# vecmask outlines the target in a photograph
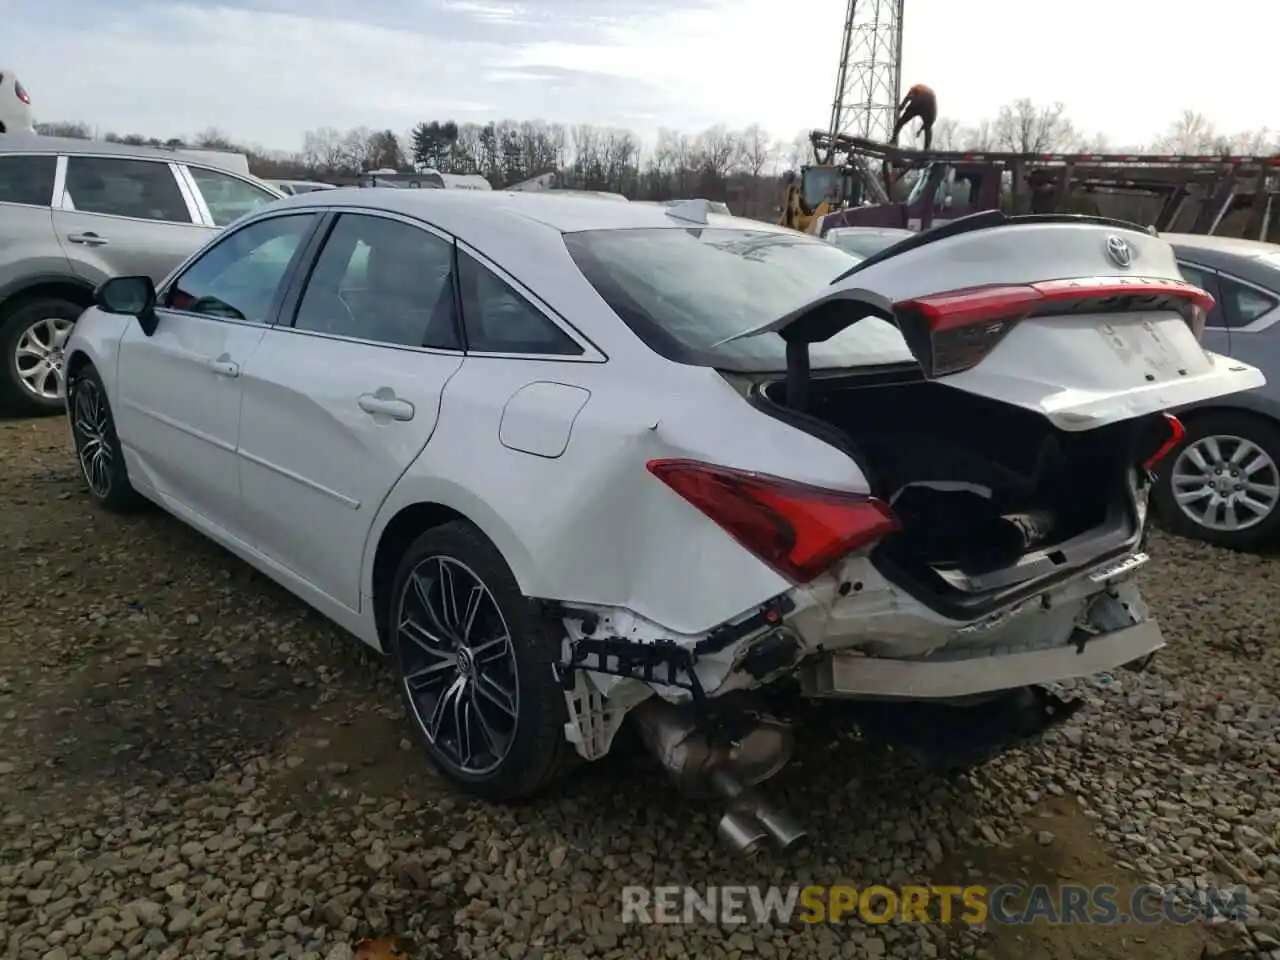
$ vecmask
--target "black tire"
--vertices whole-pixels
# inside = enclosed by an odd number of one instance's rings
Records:
[[[564,694],[552,668],[560,654],[561,638],[534,603],[521,594],[517,582],[497,548],[472,524],[457,520],[426,531],[413,542],[399,564],[390,599],[388,648],[409,719],[431,758],[448,779],[469,792],[491,800],[515,800],[533,795],[560,778],[578,755],[563,733],[567,715]],[[456,643],[460,632],[432,617],[443,578],[439,568],[449,569],[455,588],[470,576],[483,587],[492,601],[479,597],[468,646]],[[462,759],[456,732],[459,719],[472,725],[472,744],[505,742],[501,758],[495,749],[469,763]],[[431,732],[432,713],[461,677],[465,677],[442,722]],[[504,634],[511,640],[485,664],[481,652],[495,641],[477,642],[477,637]],[[465,646],[466,656],[455,655],[455,667],[438,653]],[[430,619],[434,639],[413,625]],[[515,691],[515,698],[493,696],[508,687]],[[417,691],[410,678],[430,676]],[[423,666],[439,662],[441,669],[428,672]],[[501,698],[511,710],[495,706]],[[477,596],[469,587],[468,600]]]
[[[67,408],[78,466],[90,497],[104,509],[118,513],[132,512],[144,504],[145,500],[130,483],[105,388],[99,375],[93,365],[87,365],[76,373],[69,382]]]
[[[42,298],[24,303],[0,315],[0,354],[4,366],[0,370],[0,404],[8,413],[37,416],[59,413],[66,409],[63,396],[38,396],[28,386],[20,371],[17,350],[25,334],[47,321],[73,325],[85,308],[70,301],[57,298]],[[52,388],[54,384],[60,385],[63,373],[63,356],[59,345],[52,353],[52,366],[46,382]]]
[[[1185,419],[1186,433],[1182,441],[1158,466],[1152,497],[1161,526],[1175,534],[1234,550],[1251,551],[1280,540],[1280,501],[1260,519],[1233,530],[1208,527],[1187,514],[1174,498],[1174,475],[1190,468],[1193,463],[1190,454],[1184,459],[1184,453],[1207,438],[1225,438],[1218,444],[1228,461],[1241,439],[1255,445],[1270,458],[1271,465],[1256,472],[1251,479],[1280,487],[1280,425],[1264,417],[1250,413],[1220,410],[1189,416]],[[1243,505],[1236,514],[1244,520],[1251,520],[1256,514]],[[1223,479],[1230,477],[1230,466]],[[1239,481],[1246,479],[1242,476],[1232,479]],[[1223,516],[1220,509],[1215,516]],[[1209,473],[1215,479],[1220,475]]]

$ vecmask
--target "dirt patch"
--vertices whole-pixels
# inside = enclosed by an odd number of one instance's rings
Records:
[[[1032,834],[1005,848],[984,847],[961,850],[939,866],[934,876],[954,885],[979,884],[992,888],[1009,883],[1029,892],[1040,885],[1055,893],[1065,886],[1088,888],[1116,887],[1115,902],[1123,914],[1131,892],[1142,886],[1143,880],[1118,864],[1115,853],[1095,836],[1093,823],[1073,801],[1060,797],[1036,809],[1026,820]],[[1234,934],[1199,922],[1185,925],[1174,923],[1052,924],[1040,918],[1015,926],[988,921],[986,949],[993,960],[1200,960],[1209,951],[1233,942]],[[1028,895],[1008,898],[1007,911],[1014,916],[1028,916]]]

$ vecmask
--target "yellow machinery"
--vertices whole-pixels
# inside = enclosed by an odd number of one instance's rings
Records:
[[[807,233],[814,233],[823,216],[845,205],[848,192],[846,181],[850,180],[847,171],[840,167],[829,165],[810,165],[802,168],[798,178],[794,172],[788,172],[784,178],[784,192],[780,224]]]
[[[875,174],[848,137],[831,135],[821,131],[815,131],[809,136],[814,149],[816,163],[803,166],[798,175],[792,170],[784,176],[784,193],[781,206],[780,224],[807,233],[821,234],[821,222],[827,214],[868,203],[888,203],[889,199],[880,177]]]

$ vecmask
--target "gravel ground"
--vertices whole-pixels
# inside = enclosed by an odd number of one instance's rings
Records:
[[[0,956],[8,958],[161,957],[347,958],[362,939],[404,934],[412,958],[833,957],[1135,958],[1280,957],[1280,715],[1276,684],[1280,629],[1276,561],[1226,553],[1157,535],[1145,588],[1172,645],[1151,672],[1080,685],[1092,703],[1065,728],[1031,750],[1014,752],[954,782],[932,779],[858,740],[807,748],[768,792],[807,819],[819,842],[798,861],[741,863],[721,853],[713,838],[715,812],[677,799],[647,757],[625,753],[587,769],[550,797],[516,808],[484,805],[450,793],[413,746],[383,665],[282,591],[176,522],[156,513],[122,520],[92,510],[80,493],[61,420],[0,422]],[[1020,882],[1247,884],[1257,917],[1244,924],[960,929],[938,925],[739,927],[622,926],[619,893],[626,884]]]

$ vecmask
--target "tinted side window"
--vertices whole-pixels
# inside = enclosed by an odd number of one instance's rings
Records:
[[[479,352],[563,356],[580,356],[584,349],[498,276],[461,250],[457,254],[467,346],[470,351]]]
[[[1228,325],[1225,318],[1222,294],[1217,274],[1188,263],[1179,261],[1178,266],[1184,279],[1210,294],[1215,299],[1215,306],[1206,319],[1206,325],[1210,327],[1223,327]]]
[[[53,188],[57,162],[56,157],[15,155],[0,157],[0,203],[11,203],[47,207],[51,205]]]
[[[1280,301],[1256,288],[1244,285],[1223,276],[1221,284],[1223,295],[1226,325],[1233,328],[1246,327],[1280,305]]]
[[[314,221],[314,214],[296,214],[263,220],[226,235],[189,266],[162,296],[162,305],[170,309],[257,323],[269,323],[271,306],[283,279]]]
[[[242,216],[276,199],[272,194],[240,179],[220,172],[194,167],[189,167],[216,225],[224,227]]]
[[[329,236],[307,284],[293,323],[297,329],[374,341],[399,346],[459,349],[452,279],[453,245],[425,230],[393,219],[346,213],[340,217]]]
[[[192,223],[187,205],[169,165],[165,162],[125,159],[80,157],[73,156],[68,159],[66,189],[76,211],[158,221]]]

